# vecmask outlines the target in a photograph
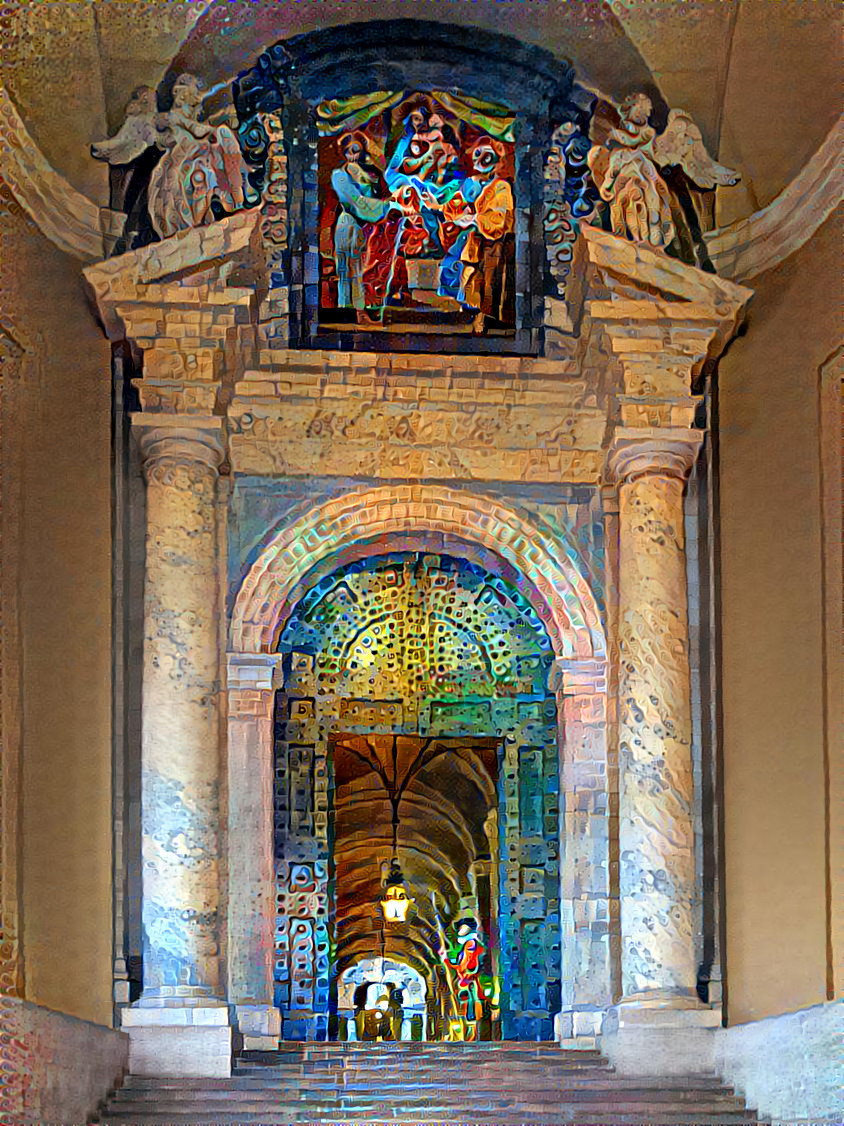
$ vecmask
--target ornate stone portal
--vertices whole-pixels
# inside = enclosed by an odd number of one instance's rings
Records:
[[[142,411],[132,421],[148,486],[142,764],[144,992],[123,1014],[136,1073],[228,1074],[232,1028],[246,1046],[271,1046],[278,1038],[332,1034],[330,993],[351,959],[385,954],[361,944],[347,890],[333,886],[348,840],[332,855],[333,770],[345,785],[338,754],[356,754],[354,739],[491,739],[482,825],[461,866],[439,857],[440,877],[455,887],[438,902],[452,914],[472,903],[472,881],[497,869],[499,982],[522,993],[506,1035],[534,1035],[548,993],[526,991],[530,920],[554,929],[548,982],[559,981],[558,1040],[575,1044],[622,1044],[634,1029],[718,1022],[695,994],[692,776],[683,512],[683,484],[704,434],[695,428],[699,374],[727,343],[751,293],[648,247],[585,225],[574,246],[563,299],[547,297],[544,323],[510,355],[467,346],[405,351],[361,338],[308,350],[288,347],[297,296],[287,269],[277,181],[261,207],[181,233],[86,270],[109,335],[133,346]],[[406,681],[428,665],[407,646],[375,648],[371,690],[363,690],[342,645],[334,655],[278,645],[300,605],[342,568],[389,556],[452,558],[493,577],[490,598],[518,588],[545,639],[550,665],[538,697],[555,761],[542,777],[559,780],[559,799],[533,809],[519,780],[543,747],[515,681],[507,707],[481,721],[440,708],[440,726],[378,680],[391,660]],[[395,948],[424,976],[426,912],[419,912],[419,933]],[[477,776],[486,750],[467,746],[451,757]],[[472,706],[484,695],[485,659],[469,645],[465,661],[479,660]],[[553,864],[558,900],[536,882],[544,862]],[[272,161],[286,175],[275,118]],[[507,816],[538,831],[508,837]],[[311,675],[323,657],[333,681]]]

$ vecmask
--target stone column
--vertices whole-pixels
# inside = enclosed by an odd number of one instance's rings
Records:
[[[618,881],[619,869],[618,748],[618,684],[619,662],[618,606],[619,512],[618,493],[616,487],[604,486],[601,491],[604,537],[604,591],[607,649],[607,777],[609,820],[610,953],[611,967],[611,991],[614,998],[621,996],[620,906]]]
[[[562,973],[561,978],[561,1011],[555,1018],[555,1038],[566,1047],[593,1048],[602,1028],[604,1014],[612,1003],[610,943],[609,812],[607,777],[607,699],[605,659],[558,659],[552,667],[548,687],[556,694],[559,731],[561,811],[560,889]]]
[[[280,1014],[274,1003],[274,937],[276,912],[274,874],[273,741],[274,672],[281,658],[279,654],[229,653],[228,658],[228,959],[229,999],[233,1003],[243,1049],[276,1049],[281,1031]]]
[[[703,434],[687,429],[617,430],[610,452],[609,469],[619,486],[619,717],[619,823],[622,998],[618,1007],[619,1029],[639,1024],[666,1029],[719,1023],[720,1015],[701,1006],[695,991],[696,969],[692,928],[695,880],[687,598],[683,522],[683,496],[686,477],[695,459]]]
[[[132,422],[139,436],[147,487],[147,515],[142,726],[142,816],[144,991],[140,1002],[123,1012],[123,1025],[130,1036],[130,1068],[134,1074],[213,1076],[230,1075],[231,1039],[227,1007],[220,994],[219,775],[219,566],[215,500],[218,469],[223,456],[220,418],[136,414]]]

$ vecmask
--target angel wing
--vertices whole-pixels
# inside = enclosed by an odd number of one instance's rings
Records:
[[[710,157],[703,143],[701,132],[689,115],[683,110],[670,110],[668,118],[668,123],[664,132],[654,138],[650,148],[659,167],[679,166],[692,183],[700,188],[711,189],[718,185],[727,186],[736,184],[740,179],[739,174],[714,160]]]
[[[139,157],[146,149],[156,144],[158,136],[155,97],[154,93],[149,87],[140,87],[134,92],[126,111],[125,120],[116,135],[112,138],[94,143],[91,147],[91,154],[95,159],[105,161],[112,165],[122,165],[127,164]]]

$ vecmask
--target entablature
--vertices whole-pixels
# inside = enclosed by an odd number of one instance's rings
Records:
[[[233,472],[255,476],[331,476],[389,480],[450,480],[601,484],[615,430],[672,431],[694,428],[700,375],[735,332],[751,292],[648,248],[586,225],[576,251],[583,264],[579,300],[568,304],[575,331],[562,334],[554,354],[540,357],[292,348],[266,332],[266,318],[275,314],[258,282],[246,285],[260,227],[259,213],[246,212],[87,269],[109,335],[131,341],[143,376],[135,381],[145,415],[216,416],[225,420],[227,462]]]

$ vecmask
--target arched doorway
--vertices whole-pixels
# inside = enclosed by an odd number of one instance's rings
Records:
[[[381,721],[371,710],[357,731],[350,726],[353,714],[317,708],[318,694],[302,691],[294,700],[292,674],[313,675],[314,645],[278,651],[285,630],[318,585],[346,567],[390,553],[449,557],[503,580],[527,605],[550,643],[553,661],[536,700],[554,713],[540,722],[554,728],[553,754],[560,778],[560,809],[556,829],[560,850],[559,926],[544,928],[559,939],[560,1006],[553,1025],[556,1039],[593,1036],[613,995],[610,931],[612,906],[605,640],[599,606],[573,538],[532,510],[505,497],[431,483],[352,488],[283,519],[244,559],[232,610],[228,659],[228,850],[227,960],[228,988],[245,1045],[271,1048],[278,1035],[327,1036],[328,1016],[316,1021],[313,1008],[280,1006],[276,986],[277,905],[274,788],[279,776],[293,795],[297,760],[277,768],[276,741],[309,748],[300,773],[318,782],[313,817],[328,841],[331,739],[339,735],[394,734],[467,740],[485,735],[506,746],[506,727],[459,711],[467,701],[453,700],[445,728],[399,730],[390,712],[396,698],[385,692],[380,701]],[[313,852],[301,861],[312,867],[302,895],[322,896],[326,905],[320,926],[301,929],[302,953],[322,972],[308,987],[324,1014],[332,1005],[327,896],[329,879],[327,844],[321,857]],[[536,1036],[536,1027],[509,1028],[507,1036]],[[512,710],[518,703],[511,694],[503,702]],[[540,1035],[548,1035],[549,1020],[544,1016]],[[360,699],[372,703],[369,684]],[[350,695],[343,707],[359,707]],[[281,713],[282,700],[290,700],[289,711]]]
[[[347,967],[338,977],[337,988],[338,1033],[341,1040],[375,1041],[380,1040],[422,1041],[428,1039],[427,1017],[432,982],[406,963],[380,956],[362,959]]]
[[[481,970],[483,1001],[482,1036],[551,1040],[553,1017],[560,1005],[559,785],[556,701],[547,688],[554,652],[543,623],[516,585],[462,558],[416,551],[364,558],[331,572],[306,591],[290,615],[278,643],[283,656],[283,689],[277,694],[275,720],[274,850],[277,912],[275,933],[274,990],[285,1039],[320,1039],[338,1034],[337,977],[343,966],[363,957],[396,957],[438,984],[428,1010],[430,1036],[443,1038],[457,1009],[453,980],[437,953],[458,919],[470,916],[480,924],[488,948]],[[385,868],[395,851],[416,907],[406,924],[386,924],[379,905]]]

